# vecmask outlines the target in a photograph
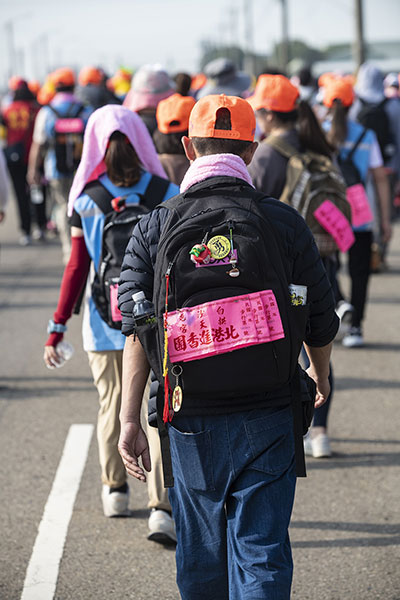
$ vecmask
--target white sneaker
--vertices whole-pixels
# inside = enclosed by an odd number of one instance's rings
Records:
[[[348,302],[344,300],[341,300],[337,305],[336,309],[336,313],[340,320],[344,322],[348,322],[351,316],[351,315],[354,311],[354,307]]]
[[[127,492],[111,491],[113,489],[106,485],[103,485],[102,492],[102,499],[104,515],[107,517],[122,517],[131,515],[128,507],[129,505],[129,488],[127,485],[126,488]]]
[[[348,302],[342,299],[338,304],[335,311],[340,320],[339,328],[336,336],[336,340],[340,340],[347,335],[351,327],[351,318],[355,308]]]
[[[148,539],[165,545],[175,545],[177,541],[174,522],[169,513],[163,510],[152,508],[148,522],[149,532]]]
[[[324,433],[321,433],[316,436],[312,438],[309,433],[303,440],[304,446],[304,451],[306,456],[311,456],[315,458],[327,458],[332,456],[332,453],[328,436]]]
[[[31,236],[27,234],[24,234],[20,236],[19,240],[19,244],[24,247],[31,245],[32,241],[32,240]]]
[[[360,327],[351,327],[349,331],[345,336],[342,341],[342,346],[349,348],[360,347],[364,346],[364,340],[361,329]]]

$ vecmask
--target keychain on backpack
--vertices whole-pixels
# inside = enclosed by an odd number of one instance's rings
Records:
[[[208,264],[211,259],[211,252],[207,245],[208,232],[206,233],[201,243],[202,244],[195,244],[192,248],[189,253],[191,259],[194,264]]]
[[[175,385],[172,396],[172,405],[174,412],[178,412],[182,406],[183,394],[182,388],[179,384],[179,378],[182,374],[183,370],[180,365],[174,365],[171,370],[172,375],[175,377]]]
[[[235,258],[233,239],[233,231],[231,226],[229,230],[230,236],[230,246],[231,252],[230,261],[229,261],[232,267],[227,273],[229,276],[234,277],[234,278],[239,276],[240,275],[240,271],[237,267],[237,258]]]

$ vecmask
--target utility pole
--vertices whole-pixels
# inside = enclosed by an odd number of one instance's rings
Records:
[[[253,26],[253,0],[243,0],[244,23],[245,29],[245,41],[244,45],[245,55],[245,67],[250,73],[254,75],[255,70],[254,59],[254,49]]]
[[[8,71],[8,78],[9,78],[16,74],[16,60],[14,38],[14,31],[13,22],[11,19],[6,22],[4,26],[6,31],[8,50],[8,58],[9,62]]]
[[[365,62],[366,57],[364,36],[363,25],[363,5],[362,0],[354,0],[355,28],[355,38],[353,46],[353,54],[355,65],[357,70],[363,62]]]
[[[280,0],[281,6],[281,35],[282,33],[281,45],[280,60],[282,71],[286,72],[287,67],[289,60],[289,45],[288,22],[288,0]]]
[[[235,63],[237,59],[235,49],[239,45],[238,34],[238,12],[236,6],[232,6],[230,9],[230,17],[229,21],[230,27],[229,26],[230,32],[230,38],[231,58]]]

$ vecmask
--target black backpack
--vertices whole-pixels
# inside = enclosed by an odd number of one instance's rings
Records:
[[[52,143],[55,151],[57,172],[65,176],[70,176],[74,174],[79,164],[81,158],[85,125],[83,120],[80,116],[85,107],[82,104],[72,103],[66,113],[62,113],[49,104],[49,107],[57,118],[54,124],[54,136]]]
[[[376,135],[381,151],[384,163],[391,159],[395,152],[394,140],[390,128],[390,124],[388,116],[385,110],[385,105],[388,99],[384,99],[380,104],[371,104],[360,99],[361,104],[361,108],[357,115],[357,121],[366,128],[374,131]]]
[[[285,334],[283,338],[267,343],[258,344],[201,359],[180,363],[182,370],[179,380],[184,396],[200,401],[207,394],[217,398],[236,398],[275,390],[290,382],[297,368],[299,354],[305,333],[309,306],[293,306],[290,300],[288,267],[272,224],[258,204],[265,196],[237,179],[232,186],[232,178],[218,177],[210,185],[196,184],[184,193],[169,200],[162,205],[170,211],[160,236],[154,273],[153,301],[158,325],[158,365],[152,365],[158,379],[165,386],[162,370],[164,346],[164,313],[213,301],[271,289],[275,296]],[[228,263],[196,268],[189,254],[194,245],[217,236],[232,240]],[[168,358],[171,392],[175,383],[173,366]],[[216,330],[211,330],[208,336],[217,335]]]
[[[356,150],[361,142],[363,138],[366,133],[366,129],[363,130],[354,144],[349,153],[344,156],[338,153],[337,159],[339,167],[348,188],[349,187],[362,183],[363,183],[361,175],[359,170],[352,159]]]
[[[134,228],[140,219],[162,201],[170,183],[168,180],[153,175],[144,194],[140,196],[140,203],[126,203],[127,197],[123,196],[115,198],[98,180],[87,185],[84,191],[96,204],[105,215],[102,237],[102,245],[100,262],[91,287],[92,297],[101,317],[111,328],[120,330],[122,318],[117,306],[117,294],[119,277],[125,250]]]

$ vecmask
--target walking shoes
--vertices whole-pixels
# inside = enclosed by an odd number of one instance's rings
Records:
[[[129,487],[127,483],[118,488],[113,488],[103,484],[102,493],[102,499],[104,515],[107,517],[123,517],[131,515],[128,506],[129,506]]]
[[[361,327],[351,327],[348,332],[344,337],[342,341],[342,345],[347,348],[351,348],[362,347],[364,346],[364,339],[362,333]]]
[[[328,436],[324,433],[321,433],[312,438],[310,434],[304,437],[303,441],[304,443],[304,451],[306,456],[311,456],[315,458],[327,458],[331,457],[332,453]]]
[[[163,510],[152,508],[148,522],[149,532],[148,539],[155,542],[165,545],[175,545],[177,541],[174,522],[169,513]]]
[[[348,302],[342,299],[337,305],[336,309],[336,313],[340,320],[340,324],[338,332],[336,338],[341,339],[348,333],[351,325],[351,318],[354,311],[354,307]]]

